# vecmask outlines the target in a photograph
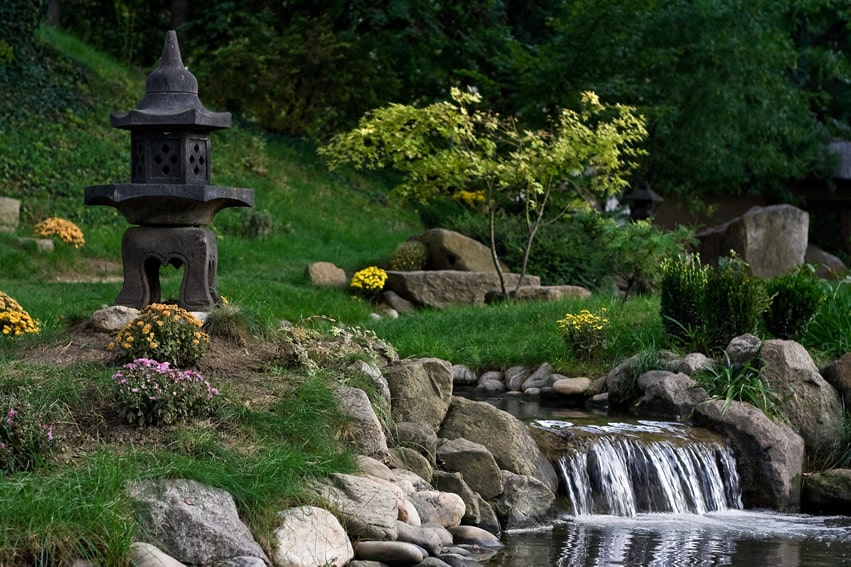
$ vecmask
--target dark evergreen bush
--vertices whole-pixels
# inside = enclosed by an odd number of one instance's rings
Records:
[[[663,261],[660,300],[660,311],[665,332],[677,342],[686,343],[702,342],[698,337],[703,328],[705,320],[703,306],[709,267],[701,265],[699,256],[692,254],[684,254],[671,257]]]
[[[720,258],[718,267],[708,273],[704,301],[704,314],[708,347],[710,351],[719,351],[724,349],[732,338],[747,333],[756,333],[762,314],[770,304],[763,281],[753,276],[750,266],[734,255],[729,258]]]
[[[808,265],[803,265],[790,274],[766,281],[766,286],[771,302],[768,308],[763,315],[763,323],[767,331],[777,338],[783,339],[796,340],[805,333],[810,322],[817,312],[825,297],[819,278],[815,275],[813,267]]]

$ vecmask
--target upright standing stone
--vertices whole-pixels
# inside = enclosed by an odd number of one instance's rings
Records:
[[[20,208],[20,201],[10,198],[0,197],[0,232],[14,232],[16,229],[19,222]]]

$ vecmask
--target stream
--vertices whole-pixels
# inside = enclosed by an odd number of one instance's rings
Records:
[[[741,509],[738,481],[731,455],[723,443],[705,438],[704,432],[675,423],[631,419],[569,409],[555,409],[517,398],[484,399],[537,427],[569,431],[582,439],[582,449],[566,455],[556,467],[561,478],[561,491],[571,492],[571,499],[560,493],[562,511],[549,529],[503,533],[503,549],[484,565],[491,567],[605,567],[610,566],[639,567],[734,566],[811,567],[851,565],[851,516],[825,517]]]

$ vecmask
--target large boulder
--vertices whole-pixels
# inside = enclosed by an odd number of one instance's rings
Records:
[[[134,505],[134,511],[142,532],[154,544],[175,559],[188,564],[209,564],[239,557],[256,557],[269,564],[268,558],[247,527],[239,518],[235,502],[229,493],[187,479],[166,479],[154,481],[143,481],[130,484],[128,494]]]
[[[844,407],[851,410],[851,352],[845,354],[822,369],[821,374],[840,394],[844,402]]]
[[[515,474],[509,471],[501,471],[505,490],[494,502],[494,508],[502,523],[503,528],[507,530],[528,529],[539,528],[549,523],[555,505],[556,499],[554,492],[542,483],[533,477]]]
[[[851,469],[835,469],[822,472],[810,474],[804,480],[802,500],[802,511],[814,514],[839,515],[848,515],[851,508]]]
[[[313,489],[324,507],[334,511],[345,526],[350,537],[355,538],[382,540],[395,540],[397,536],[397,521],[399,513],[398,499],[400,494],[386,483],[370,478],[340,473],[333,473],[326,482],[316,484]]]
[[[706,262],[715,263],[719,257],[729,256],[731,250],[750,265],[754,275],[766,278],[784,275],[804,262],[808,241],[809,213],[790,205],[774,205],[765,207],[755,207],[740,217],[735,218],[721,225],[707,229],[697,234],[700,255]]]
[[[838,392],[822,377],[809,354],[801,345],[793,341],[781,340],[769,340],[764,342],[760,354],[763,366],[762,380],[780,396],[779,406],[792,426],[803,438],[808,449],[815,451],[823,449],[828,450],[836,446],[842,435],[844,411]]]
[[[452,270],[472,272],[496,272],[490,248],[475,240],[457,232],[439,228],[434,228],[427,231],[421,235],[413,237],[409,240],[418,241],[426,247],[426,259],[425,270]],[[509,271],[505,265],[501,263],[502,271]]]
[[[692,414],[695,424],[720,432],[727,436],[733,448],[742,490],[742,500],[745,508],[767,508],[785,512],[796,512],[800,505],[801,489],[804,461],[804,441],[790,426],[773,421],[755,407],[747,403],[732,401],[728,405],[722,400],[711,400],[698,405]]]
[[[321,262],[314,262],[308,265],[305,270],[305,274],[307,278],[313,285],[325,287],[332,287],[342,289],[348,288],[349,282],[347,276],[344,270],[332,263],[323,261]]]
[[[276,567],[320,567],[328,565],[344,565],[354,558],[354,552],[347,533],[333,514],[321,508],[310,506],[303,506],[286,510],[279,514],[281,519],[280,525],[273,531],[274,545],[273,558]]]
[[[361,389],[345,386],[339,386],[335,391],[335,396],[342,414],[350,420],[350,424],[343,432],[344,439],[360,454],[372,457],[380,460],[388,457],[388,448],[385,434],[380,422],[366,393]]]
[[[412,448],[422,454],[432,465],[436,464],[436,455],[438,439],[434,429],[427,425],[415,422],[396,422],[395,436],[398,445]]]
[[[456,472],[435,471],[432,482],[437,490],[454,493],[461,497],[465,506],[465,511],[461,524],[478,526],[493,534],[499,535],[500,531],[499,521],[491,505],[478,493],[474,491],[464,480],[461,474]]]
[[[644,394],[631,406],[631,412],[639,416],[648,417],[674,419],[681,419],[689,417],[694,407],[708,398],[706,391],[687,375],[660,370],[647,371],[638,378],[637,383],[639,389]]]
[[[809,244],[807,248],[805,256],[805,262],[815,266],[817,277],[824,279],[837,279],[848,272],[848,268],[842,260],[836,256],[825,251],[815,245]]]
[[[522,475],[532,476],[540,481],[550,490],[555,492],[558,484],[558,477],[552,465],[538,448],[525,423],[506,412],[498,409],[487,403],[454,397],[438,434],[448,439],[463,438],[486,447],[490,451],[500,468]]]
[[[446,414],[452,399],[453,379],[452,367],[449,362],[434,358],[424,358],[420,359],[405,359],[384,369],[391,395],[391,416],[395,422],[422,422],[437,431]]]
[[[387,271],[388,277],[385,284],[385,288],[393,291],[401,297],[418,305],[440,309],[456,305],[486,304],[487,293],[501,291],[499,276],[496,272],[470,272],[454,270],[440,270],[438,271]],[[540,277],[526,275],[521,279],[520,274],[504,272],[503,276],[507,289],[514,289],[520,281],[524,285],[535,286],[540,284]]]
[[[444,471],[461,473],[465,481],[471,489],[481,494],[483,498],[488,499],[498,496],[503,490],[500,474],[500,469],[491,453],[486,447],[463,438],[458,438],[446,442],[437,449],[437,458]]]

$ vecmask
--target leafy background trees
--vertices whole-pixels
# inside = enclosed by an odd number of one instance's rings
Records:
[[[604,102],[634,106],[647,120],[646,154],[632,178],[633,185],[647,183],[662,196],[683,196],[696,201],[710,195],[762,195],[781,202],[792,199],[790,188],[803,178],[828,178],[832,165],[824,146],[831,136],[851,136],[849,117],[851,110],[851,4],[844,0],[697,0],[662,2],[655,0],[321,0],[168,1],[120,0],[8,0],[0,12],[2,41],[25,53],[34,24],[50,3],[52,18],[88,42],[146,70],[158,58],[164,29],[177,25],[186,63],[204,85],[203,98],[210,106],[239,113],[274,131],[323,140],[352,127],[366,111],[392,103],[422,106],[448,99],[450,88],[474,86],[495,111],[537,129],[564,109],[580,109],[580,92],[596,91]]]

